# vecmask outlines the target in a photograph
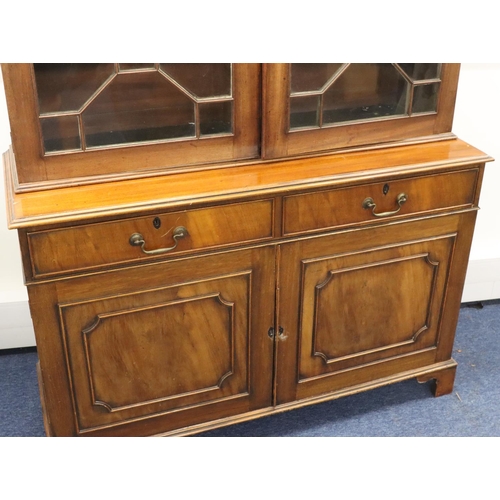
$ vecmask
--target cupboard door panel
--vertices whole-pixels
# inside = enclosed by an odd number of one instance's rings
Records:
[[[302,269],[300,339],[300,360],[299,381],[383,359],[396,355],[436,345],[439,314],[448,268],[448,262],[455,240],[455,236],[447,236],[442,239],[411,244],[402,243],[387,249],[369,249],[355,255],[343,255],[302,261]]]
[[[153,292],[135,293],[117,298],[112,297],[86,303],[60,305],[64,336],[68,348],[69,368],[74,384],[77,413],[82,429],[158,411],[184,407],[195,403],[215,401],[232,396],[245,395],[249,392],[247,359],[249,354],[249,330],[248,313],[250,272],[240,276],[212,279],[196,284],[184,284]]]
[[[280,315],[278,322],[284,330],[283,340],[278,341],[277,361],[278,383],[277,400],[281,403],[346,389],[409,370],[420,368],[449,358],[450,326],[456,319],[447,307],[448,300],[456,301],[459,296],[454,290],[450,297],[447,292],[453,275],[454,286],[459,286],[465,275],[464,263],[454,264],[454,258],[461,262],[463,255],[457,216],[401,224],[310,239],[283,245],[281,252]]]
[[[273,344],[266,332],[273,322],[274,294],[274,250],[266,248],[180,260],[123,271],[111,272],[38,286],[35,290],[53,300],[61,333],[61,344],[74,410],[75,433],[106,434],[145,434],[169,432],[174,429],[245,412],[271,405]],[[40,355],[42,375],[50,378],[56,354],[41,351]],[[182,278],[185,269],[190,269],[189,279]]]

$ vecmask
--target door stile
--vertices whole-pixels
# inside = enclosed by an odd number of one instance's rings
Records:
[[[273,352],[272,385],[272,405],[274,408],[277,404],[277,378],[278,356],[278,344],[280,340],[280,286],[280,270],[281,246],[277,244],[275,252],[275,278],[276,282],[275,287],[275,315],[274,319]]]

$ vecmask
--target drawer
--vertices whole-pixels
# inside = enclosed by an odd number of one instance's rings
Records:
[[[125,263],[141,261],[187,253],[194,251],[263,240],[273,238],[273,200],[263,200],[205,208],[154,214],[147,216],[116,221],[32,232],[27,234],[33,277],[37,278]],[[130,243],[131,235],[142,235],[143,246],[139,240],[136,247]],[[186,228],[187,234],[173,238],[177,228]]]
[[[479,175],[479,168],[475,168],[463,171],[384,181],[345,188],[341,188],[287,196],[284,198],[283,217],[283,235],[290,235],[324,229],[391,219],[402,218],[419,214],[450,209],[460,209],[473,206],[475,201],[476,187]],[[371,203],[364,201],[371,198]]]

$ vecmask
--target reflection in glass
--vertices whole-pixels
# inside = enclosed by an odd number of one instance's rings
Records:
[[[177,82],[189,92],[195,96],[200,98],[222,96],[231,96],[231,64],[213,64],[205,63],[193,64],[171,63],[162,63],[159,68]]]
[[[437,108],[437,99],[439,91],[440,83],[433,83],[431,84],[423,85],[419,85],[415,86],[413,100],[412,108],[412,112],[415,113],[436,112]]]
[[[323,87],[335,74],[343,65],[342,63],[291,63],[291,92],[294,93],[315,90],[321,90]]]
[[[315,95],[311,96],[292,96],[290,99],[290,128],[316,127],[319,126],[318,119],[319,100],[321,96]]]
[[[325,93],[323,107],[323,123],[335,123],[348,121],[369,119],[406,114],[407,110],[408,88],[407,80],[390,64],[351,64]]]
[[[434,63],[399,63],[399,65],[404,72],[413,80],[418,81],[418,80],[435,79],[440,77],[440,64]]]
[[[121,73],[106,87],[83,113],[83,122],[87,147],[94,147],[107,145],[129,143],[186,137],[193,137],[195,133],[194,106],[193,102],[175,86],[157,72]]]
[[[114,73],[114,64],[34,64],[34,70],[40,114],[79,110],[87,101]]]
[[[408,116],[419,114],[436,112],[440,81],[441,64],[429,63],[361,63],[297,64],[290,64],[289,125],[290,129],[330,127],[339,124]]]
[[[81,148],[78,120],[78,116],[63,116],[59,117],[41,118],[41,126],[44,143],[44,149],[48,152],[59,151],[80,150]]]
[[[232,132],[232,101],[224,101],[220,102],[207,102],[199,104],[199,110],[200,132],[201,136],[208,135],[230,133]]]

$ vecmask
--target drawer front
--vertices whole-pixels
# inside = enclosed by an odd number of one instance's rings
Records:
[[[479,171],[478,167],[464,171],[377,182],[348,188],[342,188],[289,196],[284,198],[283,221],[284,235],[290,235],[322,229],[339,227],[354,224],[366,223],[384,219],[401,218],[424,213],[449,209],[457,209],[471,207],[474,203]]]
[[[111,222],[92,224],[74,227],[28,233],[28,239],[33,278],[41,278],[71,272],[97,268],[104,266],[140,261],[217,247],[263,240],[273,238],[273,199],[159,214]],[[131,235],[140,235],[139,241],[135,247],[130,242]],[[188,233],[174,239],[173,235],[179,233],[179,228],[185,228]],[[157,253],[144,253],[158,250],[164,250]]]

